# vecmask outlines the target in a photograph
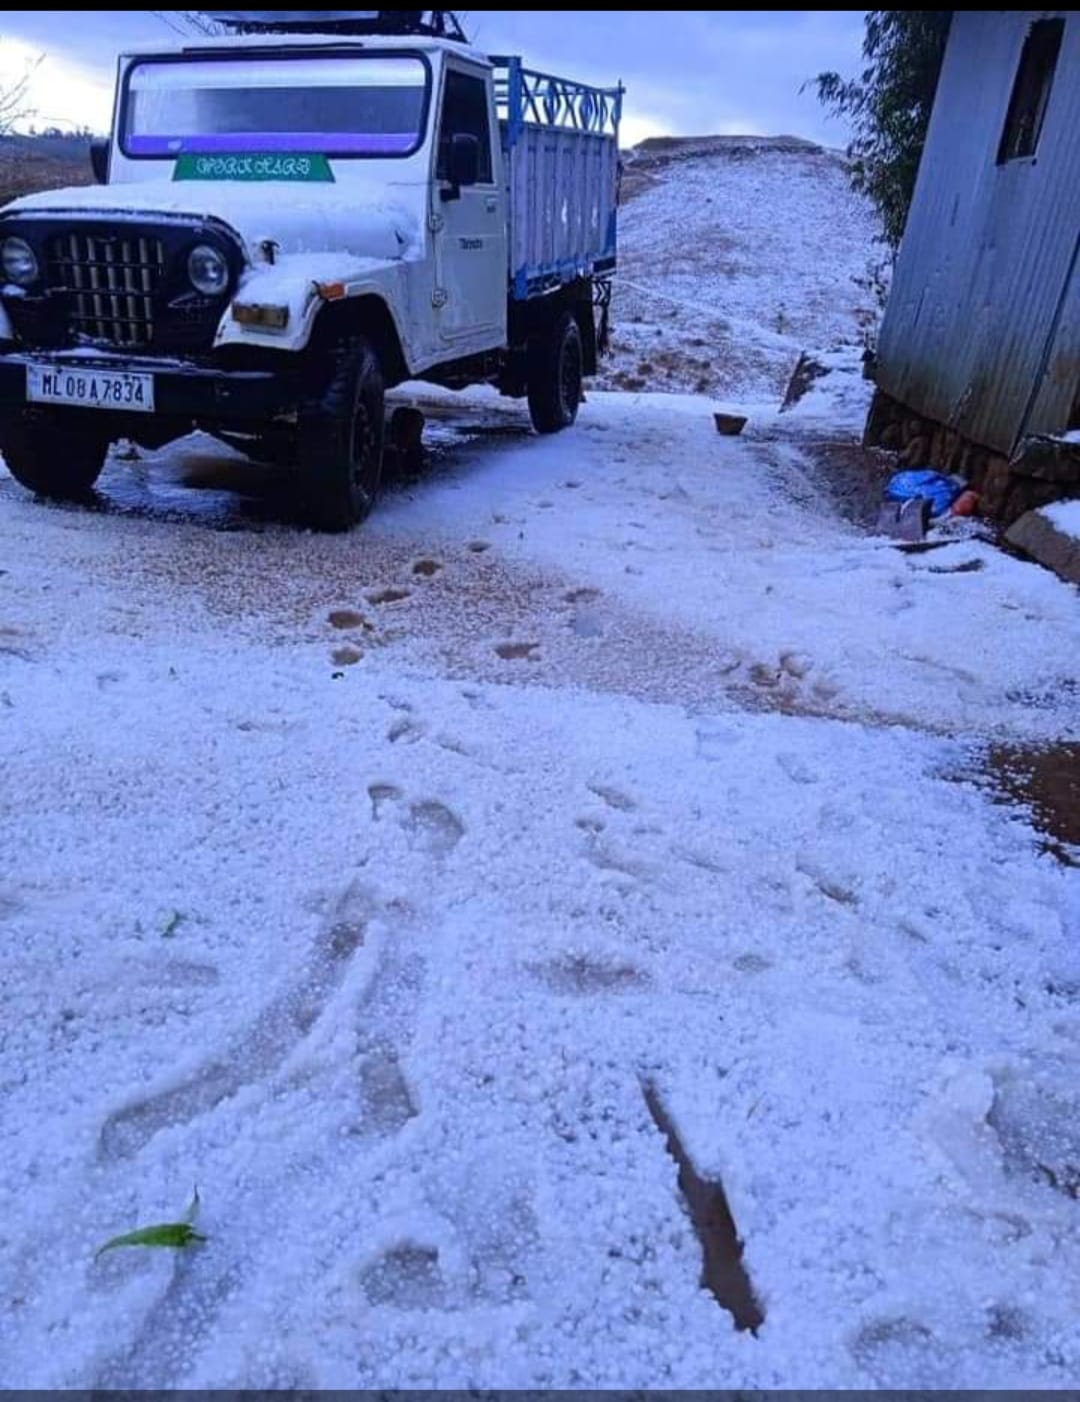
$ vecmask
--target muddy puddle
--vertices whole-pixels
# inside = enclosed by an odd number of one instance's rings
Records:
[[[1007,745],[992,746],[986,753],[981,777],[990,784],[999,800],[1021,804],[1029,810],[1032,823],[1044,835],[1044,848],[1069,866],[1080,866],[1080,742],[1062,742],[1038,747]]]
[[[88,509],[104,514],[201,525],[216,532],[260,532],[279,526],[307,529],[298,505],[295,476],[287,468],[255,462],[204,434],[195,435],[159,450],[119,449],[112,456],[98,487],[85,505],[73,509]],[[434,403],[424,405],[423,450],[418,457],[403,458],[389,451],[384,467],[383,492],[390,500],[397,492],[409,492],[484,465],[494,453],[504,452],[532,435],[527,415],[519,408]],[[387,410],[403,406],[392,396]]]

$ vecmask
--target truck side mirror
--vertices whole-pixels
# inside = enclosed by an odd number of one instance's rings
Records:
[[[449,154],[447,164],[447,178],[451,189],[443,191],[443,199],[459,199],[461,189],[477,185],[479,180],[481,157],[481,148],[479,139],[472,133],[454,133],[451,137]]]
[[[108,184],[109,168],[110,140],[106,138],[95,138],[91,140],[89,151],[91,165],[95,181],[99,184]]]

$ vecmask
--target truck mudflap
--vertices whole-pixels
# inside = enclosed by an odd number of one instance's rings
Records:
[[[221,368],[114,355],[98,357],[33,354],[17,352],[0,356],[0,413],[28,405],[44,408],[75,408],[91,414],[104,413],[222,423],[264,421],[296,409],[301,397],[300,372],[285,370],[226,370]],[[143,391],[138,396],[128,386]]]

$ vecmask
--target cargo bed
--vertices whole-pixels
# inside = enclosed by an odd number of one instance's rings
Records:
[[[623,89],[599,89],[526,68],[518,57],[494,57],[495,85],[509,193],[509,245],[511,295],[519,301],[536,296],[579,278],[603,276],[613,271],[616,261],[616,213],[619,173],[618,135]]]

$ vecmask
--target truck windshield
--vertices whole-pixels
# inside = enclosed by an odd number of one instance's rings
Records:
[[[429,71],[421,58],[406,56],[265,57],[252,54],[247,58],[182,61],[143,61],[128,72],[120,144],[127,156],[164,157],[185,154],[301,152],[343,156],[407,156],[422,143]]]

